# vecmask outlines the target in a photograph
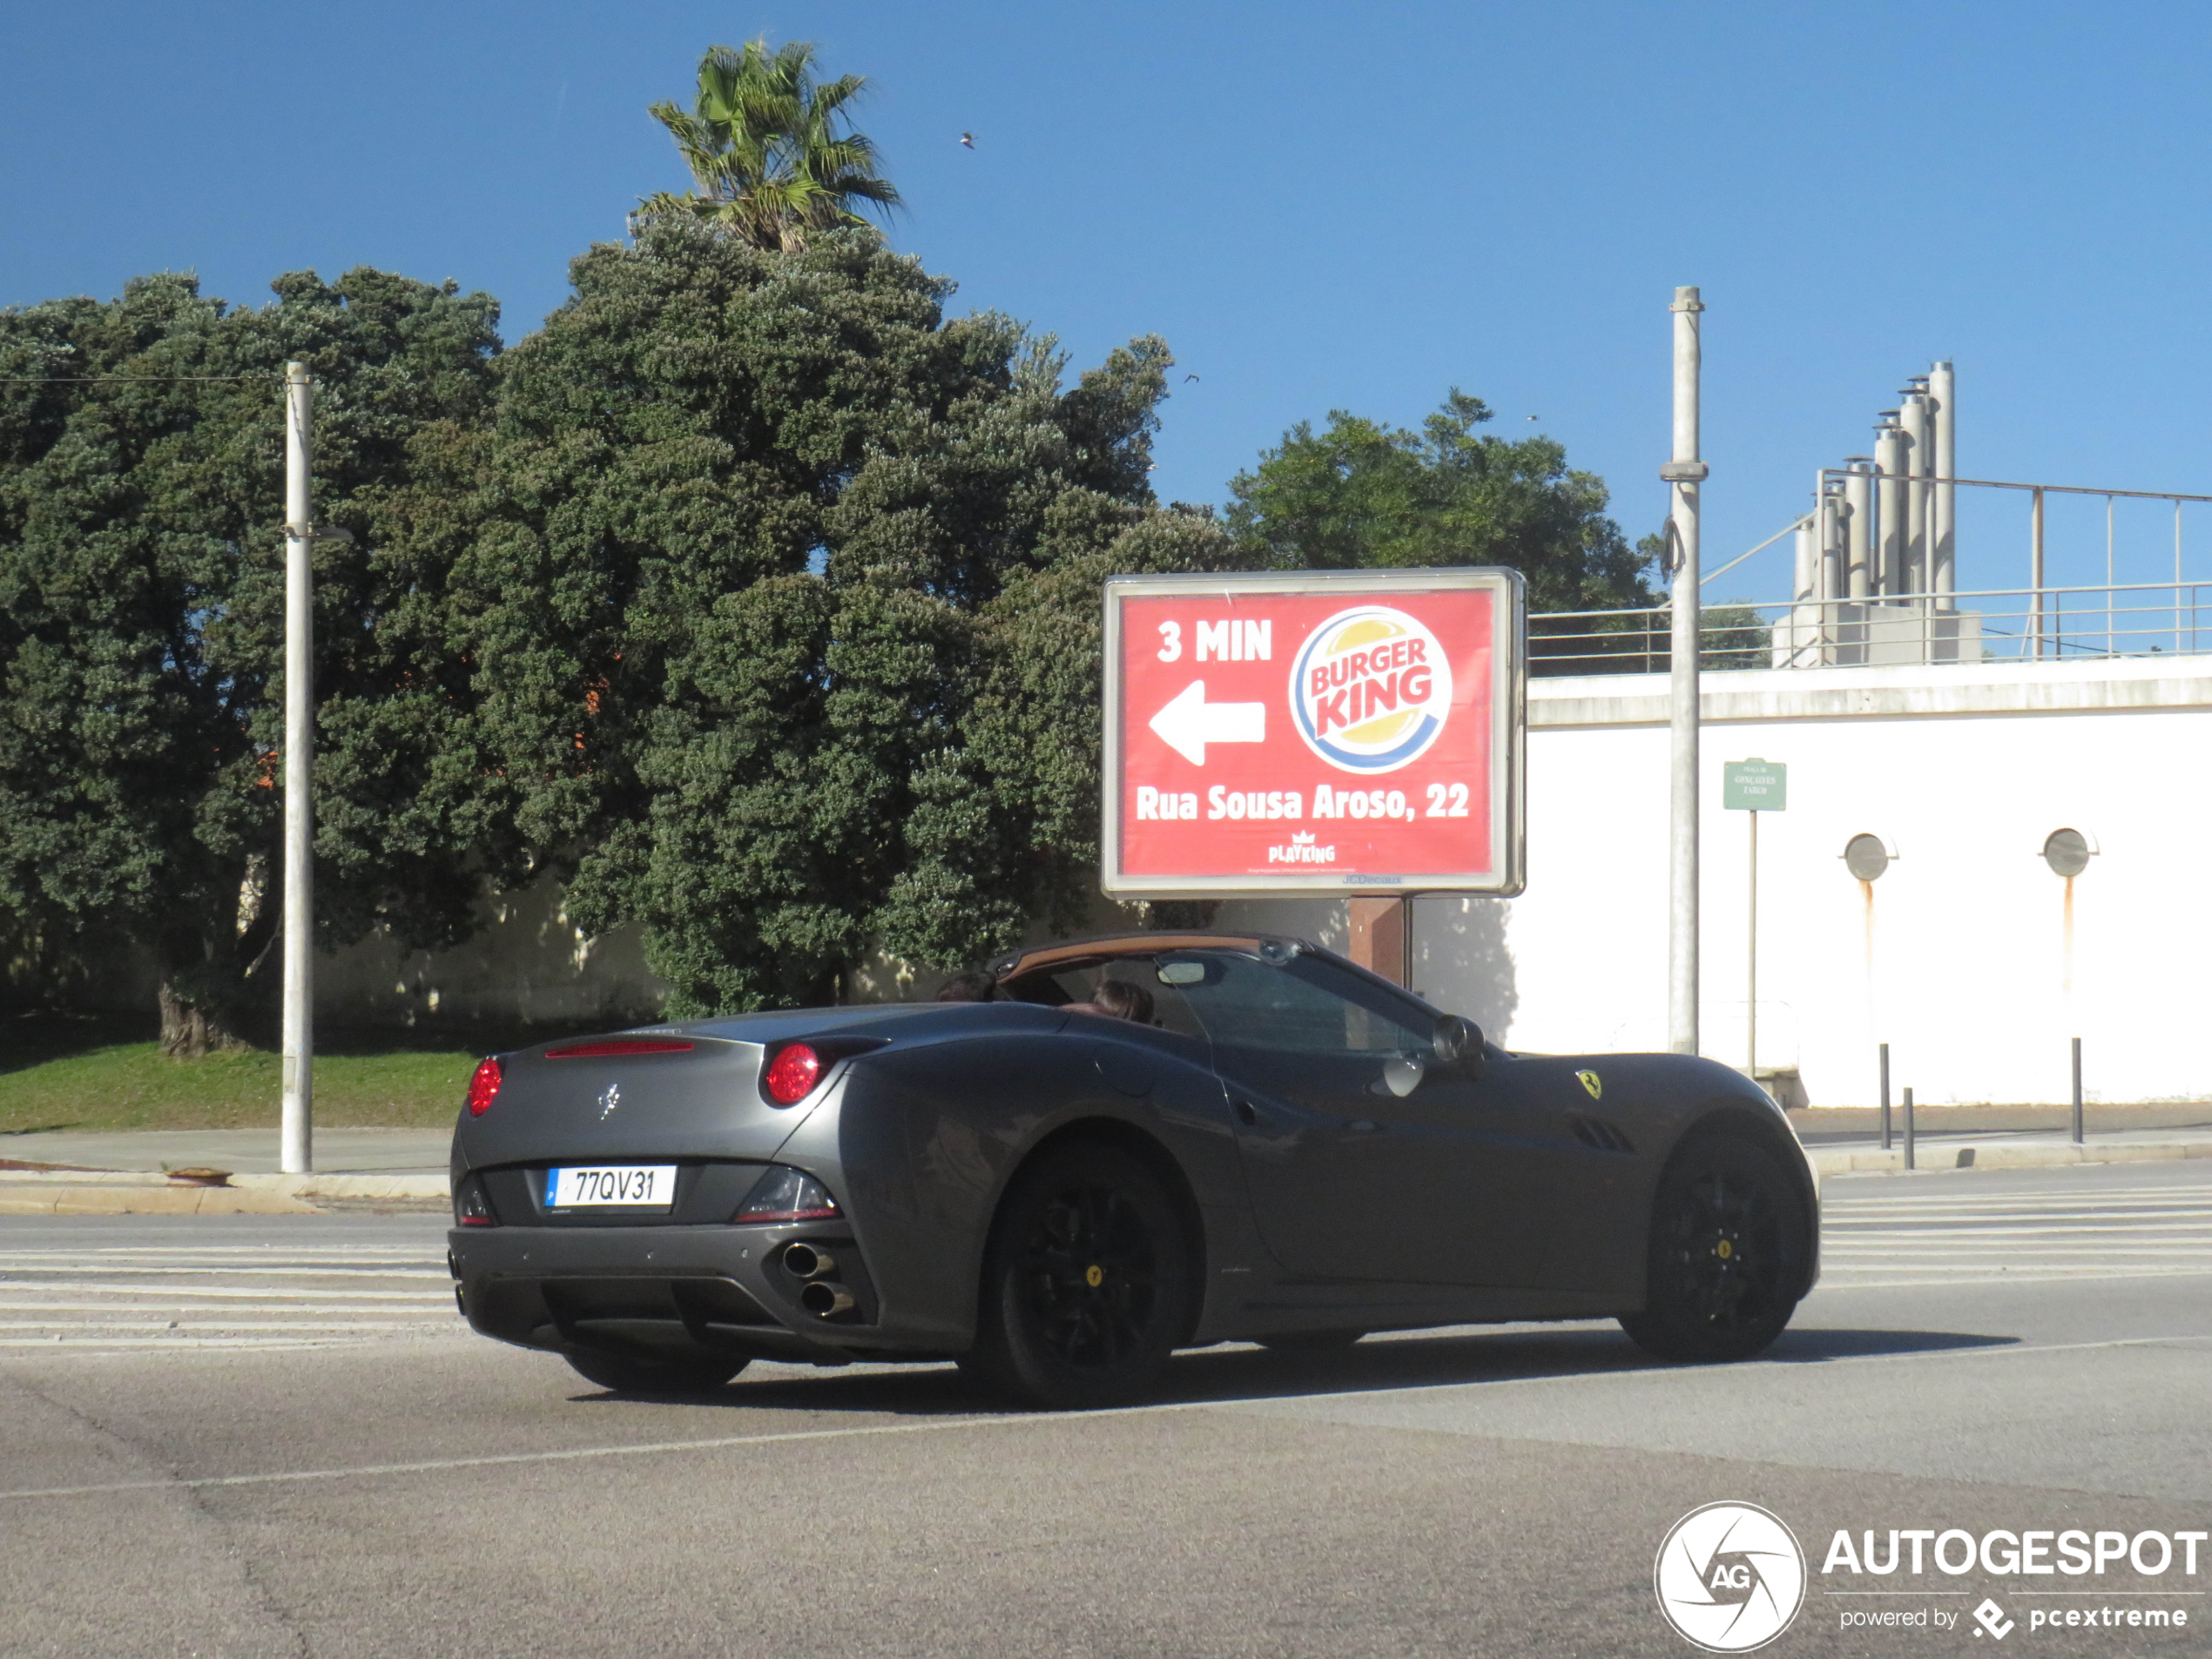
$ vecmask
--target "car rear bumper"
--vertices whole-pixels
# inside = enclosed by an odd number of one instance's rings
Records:
[[[477,1332],[504,1341],[552,1352],[591,1351],[670,1357],[705,1352],[836,1365],[860,1358],[920,1357],[923,1339],[885,1324],[878,1296],[849,1225],[786,1226],[489,1227],[449,1230],[449,1262],[462,1312]],[[849,1294],[853,1305],[828,1317],[810,1312],[799,1301],[806,1284],[782,1265],[786,1247],[801,1240],[835,1258],[833,1273],[819,1276]]]

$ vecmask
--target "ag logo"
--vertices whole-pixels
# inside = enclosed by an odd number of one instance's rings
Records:
[[[1404,611],[1376,604],[1341,610],[1313,630],[1294,656],[1289,691],[1293,721],[1307,745],[1323,760],[1342,771],[1372,774],[1393,772],[1420,758],[1441,734],[1450,707],[1453,686],[1449,665],[1437,639],[1426,625]]]
[[[1575,1076],[1593,1100],[1602,1099],[1602,1079],[1596,1072],[1586,1069],[1578,1071]]]
[[[1785,1630],[1803,1605],[1806,1576],[1804,1554],[1787,1526],[1770,1512],[1742,1502],[1716,1502],[1694,1510],[1676,1522],[1662,1541],[1655,1564],[1655,1589],[1662,1613],[1677,1633],[1699,1648],[1716,1653],[1743,1653],[1767,1644]]]
[[[619,1083],[612,1083],[604,1091],[599,1099],[601,1121],[604,1121],[620,1104]]]

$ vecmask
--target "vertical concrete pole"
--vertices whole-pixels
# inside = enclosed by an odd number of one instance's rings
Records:
[[[1670,725],[1669,1048],[1676,1053],[1696,1054],[1699,1044],[1699,812],[1700,486],[1710,471],[1700,457],[1701,322],[1703,306],[1696,287],[1680,287],[1670,307],[1673,318],[1672,455],[1661,475],[1671,489],[1669,543],[1674,564],[1671,592]]]
[[[1955,373],[1951,360],[1935,362],[1929,375],[1929,395],[1933,417],[1932,467],[1935,479],[1931,520],[1931,537],[1933,552],[1932,590],[1937,596],[1937,609],[1947,611],[1956,610],[1956,570],[1955,484],[1950,481],[1956,477],[1955,436]]]
[[[283,960],[280,1166],[285,1173],[307,1173],[312,1167],[313,834],[311,790],[314,711],[313,530],[310,475],[312,387],[304,365],[293,361],[286,364],[286,643],[285,646]]]
[[[1844,464],[1851,469],[1843,482],[1847,509],[1845,574],[1843,597],[1864,601],[1873,591],[1874,534],[1874,498],[1871,471],[1875,462],[1867,456],[1848,456]]]
[[[1905,435],[1898,422],[1898,411],[1885,411],[1876,435],[1878,550],[1875,563],[1875,592],[1884,597],[1894,596],[1905,590],[1907,519],[1905,480],[1907,464]]]

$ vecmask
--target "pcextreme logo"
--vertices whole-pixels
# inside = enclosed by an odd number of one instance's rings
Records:
[[[1791,1531],[1778,1517],[1755,1505],[1724,1501],[1703,1506],[1681,1518],[1663,1538],[1655,1561],[1655,1590],[1662,1615],[1685,1640],[1711,1653],[1750,1652],[1771,1642],[1788,1628],[1802,1607],[1806,1590],[1806,1560]]]

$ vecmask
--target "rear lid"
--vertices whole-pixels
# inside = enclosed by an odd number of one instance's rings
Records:
[[[833,1050],[851,1038],[872,1047],[899,1022],[897,1008],[792,1011],[567,1039],[501,1055],[502,1086],[482,1115],[461,1112],[455,1136],[456,1164],[468,1169],[553,1160],[606,1163],[691,1158],[768,1159],[833,1085],[844,1057],[826,1067],[821,1080],[802,1101],[784,1108],[772,1103],[762,1093],[759,1076],[767,1054],[798,1037],[817,1037]]]

